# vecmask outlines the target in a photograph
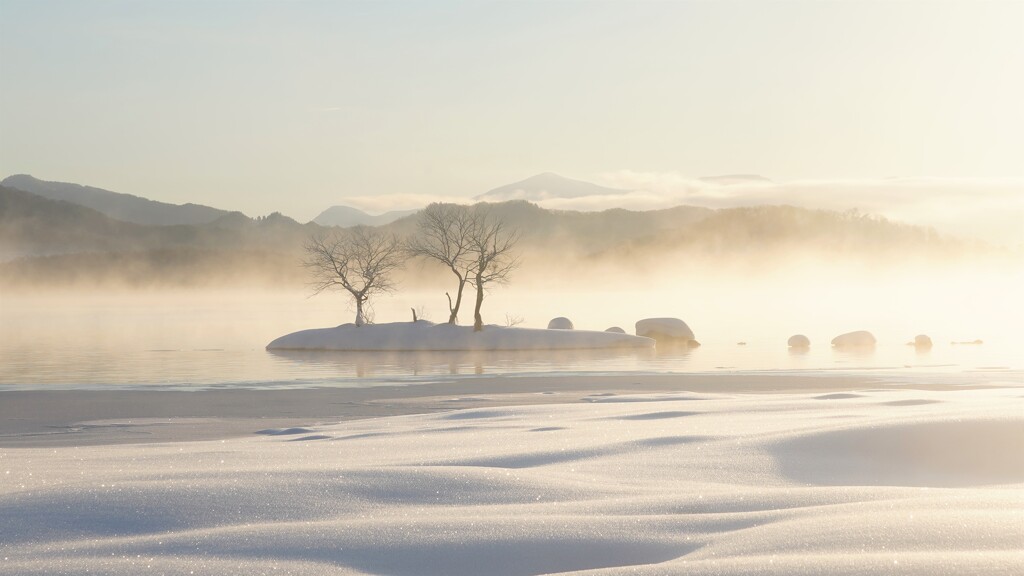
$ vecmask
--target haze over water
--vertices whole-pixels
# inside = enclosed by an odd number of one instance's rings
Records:
[[[1023,383],[1017,328],[1024,320],[1013,296],[1021,284],[1021,274],[924,276],[835,278],[822,271],[818,278],[775,275],[745,281],[741,276],[667,281],[630,289],[620,281],[556,290],[539,288],[533,280],[496,289],[486,299],[485,321],[499,325],[521,317],[523,327],[543,327],[555,316],[568,316],[578,329],[601,330],[618,325],[631,334],[636,319],[674,315],[687,321],[702,344],[700,348],[613,352],[523,353],[293,353],[265,351],[267,342],[290,331],[349,323],[353,317],[342,294],[325,294],[311,299],[303,289],[279,291],[191,290],[187,291],[6,294],[0,304],[0,386],[21,388],[194,387],[248,387],[368,386],[460,375],[707,372],[780,370],[869,371],[906,378],[938,374],[976,380]],[[407,289],[380,299],[376,306],[377,322],[411,321],[411,307],[433,322],[445,320],[443,291]],[[841,332],[870,329],[879,340],[875,350],[847,352],[832,349],[829,341]],[[788,350],[785,340],[797,332],[809,336],[813,346],[806,352]],[[923,332],[935,341],[932,349],[920,351],[906,344]],[[984,344],[952,344],[979,340]]]
[[[479,576],[580,574],[1020,576],[1024,560],[1024,170],[1024,1],[684,0],[662,2],[163,0],[0,0],[0,574]],[[861,330],[873,347],[834,349],[832,338]],[[462,294],[457,326],[448,326],[450,295]],[[787,347],[795,334],[809,338],[809,349]]]

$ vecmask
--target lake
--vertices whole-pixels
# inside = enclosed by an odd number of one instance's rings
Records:
[[[386,353],[268,352],[263,348],[275,337],[301,329],[331,326],[352,320],[343,296],[336,294],[308,298],[303,291],[255,291],[108,292],[4,294],[0,298],[0,389],[108,388],[189,389],[224,387],[259,388],[371,386],[394,382],[413,384],[442,378],[505,375],[631,373],[711,373],[731,371],[869,371],[905,379],[942,377],[1021,384],[1024,363],[1012,331],[1020,326],[1019,309],[1007,309],[1007,301],[991,298],[948,310],[941,316],[929,315],[927,301],[913,307],[896,295],[872,313],[832,304],[824,298],[790,298],[772,302],[745,299],[722,288],[680,303],[675,291],[636,293],[592,291],[578,292],[496,290],[485,302],[485,320],[505,325],[507,315],[524,317],[523,326],[544,327],[552,316],[570,316],[578,329],[603,329],[616,324],[631,332],[637,318],[672,315],[686,319],[703,345],[695,349],[543,353]],[[410,321],[412,307],[420,307],[430,320],[445,321],[446,306],[436,293],[410,292],[380,299],[375,309],[378,321]],[[848,353],[832,349],[828,342],[838,333],[859,329],[872,330],[880,342],[872,352]],[[788,350],[787,338],[797,332],[809,335],[813,346],[804,353]],[[933,349],[921,352],[905,344],[922,331],[934,339]],[[982,345],[951,343],[983,339]],[[436,303],[432,311],[424,302]]]

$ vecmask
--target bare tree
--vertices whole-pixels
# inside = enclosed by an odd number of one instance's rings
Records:
[[[451,295],[446,292],[450,313],[448,324],[456,324],[463,297],[464,288],[476,264],[477,259],[471,250],[476,222],[474,213],[468,207],[452,204],[432,203],[418,214],[418,233],[408,241],[407,249],[410,254],[434,260],[447,267],[457,279],[456,297],[453,303]]]
[[[335,229],[325,234],[314,235],[305,244],[306,257],[302,264],[310,271],[313,279],[311,283],[315,295],[331,288],[340,288],[348,291],[355,300],[356,314],[355,324],[360,327],[365,324],[370,311],[370,298],[377,294],[391,292],[394,287],[390,274],[404,264],[402,247],[397,237],[367,226],[358,226],[346,229]]]
[[[508,327],[513,327],[523,323],[526,319],[520,315],[514,315],[506,312],[505,316],[506,320],[505,325]]]
[[[481,309],[485,291],[489,285],[507,283],[511,273],[518,265],[518,257],[512,252],[520,237],[518,230],[507,228],[503,222],[492,214],[486,205],[476,205],[472,210],[473,225],[468,248],[474,262],[470,271],[470,280],[476,288],[476,299],[474,313],[474,331],[481,331],[483,327]]]

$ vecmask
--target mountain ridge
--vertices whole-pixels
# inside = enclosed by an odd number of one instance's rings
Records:
[[[491,213],[522,233],[519,249],[523,253],[524,275],[544,276],[554,269],[571,274],[586,274],[595,271],[691,266],[718,267],[730,262],[746,266],[766,260],[765,254],[816,255],[823,258],[883,259],[888,254],[909,257],[951,257],[964,252],[966,243],[940,237],[932,230],[867,215],[784,206],[713,209],[686,205],[647,211],[617,209],[586,211],[548,209],[524,200],[487,203]],[[312,236],[330,229],[315,222],[302,224],[278,213],[252,219],[239,212],[226,212],[211,222],[192,225],[148,225],[119,221],[92,209],[62,200],[53,200],[14,188],[0,186],[0,284],[30,287],[67,285],[81,279],[134,277],[134,285],[193,285],[207,276],[220,282],[243,281],[301,283],[303,244]],[[412,214],[379,226],[382,230],[404,237],[416,232],[418,218]]]
[[[109,191],[104,189],[72,183],[44,181],[27,174],[14,174],[0,181],[0,185],[28,192],[47,199],[64,201],[90,208],[120,221],[146,225],[192,225],[209,223],[229,213],[228,211],[192,203],[179,205],[158,201],[135,195]]]
[[[350,227],[360,225],[378,226],[388,224],[397,220],[416,213],[419,209],[405,210],[393,210],[377,215],[373,215],[353,207],[345,205],[334,205],[324,210],[311,221],[322,226]]]
[[[580,198],[588,196],[626,194],[629,190],[606,187],[588,182],[565,177],[552,172],[543,172],[520,181],[495,188],[472,198],[478,201],[501,201],[516,200],[539,201],[554,198]]]

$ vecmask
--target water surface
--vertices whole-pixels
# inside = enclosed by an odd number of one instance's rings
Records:
[[[980,345],[952,344],[955,339],[986,335],[983,329],[933,334],[934,348],[923,352],[905,344],[916,333],[893,319],[875,322],[879,345],[872,351],[842,352],[829,347],[830,338],[844,329],[860,329],[871,322],[866,319],[837,323],[828,318],[808,317],[802,323],[813,344],[807,351],[790,351],[785,344],[793,329],[792,311],[765,312],[756,318],[741,311],[709,318],[707,307],[690,307],[687,318],[703,345],[695,349],[678,348],[634,351],[506,352],[483,353],[419,352],[344,353],[340,352],[266,352],[265,345],[277,336],[301,329],[330,326],[348,321],[349,312],[341,296],[310,299],[300,292],[223,292],[81,294],[56,298],[49,295],[4,295],[0,307],[0,388],[196,388],[229,387],[263,388],[377,385],[398,382],[412,383],[462,376],[613,373],[676,373],[750,371],[870,371],[912,378],[927,375],[974,375],[987,381],[1020,383],[1022,364],[1014,342],[995,334]],[[577,328],[601,330],[614,323],[632,331],[631,322],[643,316],[644,310],[612,310],[592,302],[608,300],[608,294],[580,295],[569,301],[559,295],[531,293],[524,298],[494,298],[492,305],[537,309],[542,321],[525,321],[526,326],[543,327],[554,308],[602,311],[574,315]],[[377,305],[378,320],[411,320],[410,304],[428,295],[416,294]]]

